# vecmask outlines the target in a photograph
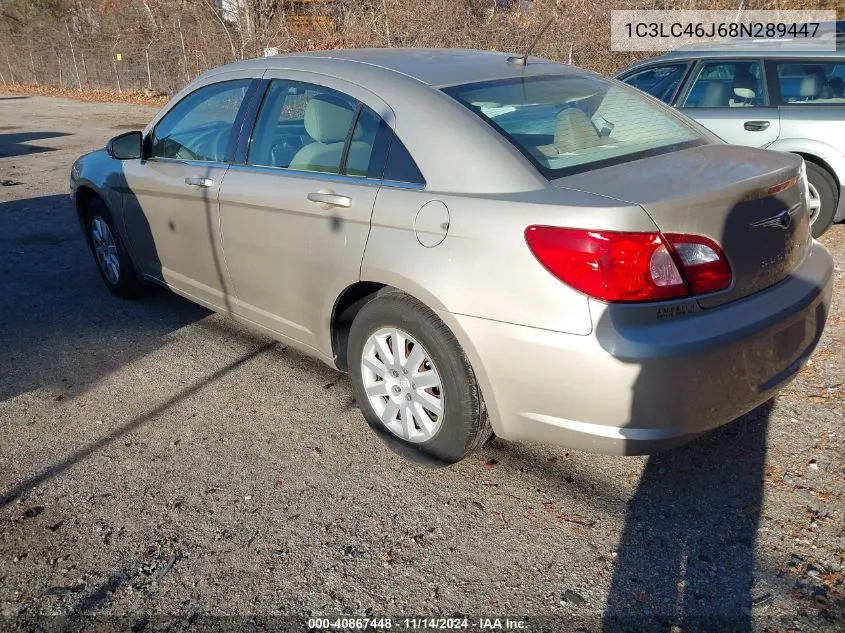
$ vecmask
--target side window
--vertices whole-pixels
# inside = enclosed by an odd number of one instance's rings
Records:
[[[781,94],[782,103],[799,105],[804,104],[845,104],[845,61],[835,62],[806,62],[799,60],[784,62],[776,62],[776,72]]]
[[[681,106],[685,108],[706,107],[746,107],[766,105],[762,79],[761,65],[759,61],[741,61],[717,62],[701,63],[692,85]]]
[[[236,117],[252,80],[244,79],[212,84],[201,88],[182,99],[159,121],[151,135],[151,157],[216,162],[223,162],[230,142]]]
[[[416,163],[405,146],[397,136],[391,130],[392,142],[391,140],[387,161],[384,172],[384,180],[398,182],[425,185],[425,180]]]
[[[276,167],[335,174],[339,174],[348,136],[356,115],[359,103],[350,97],[334,90],[316,85],[284,80],[274,80],[266,93],[254,129],[248,159],[250,165]],[[358,145],[356,157],[364,153],[364,148]]]
[[[363,106],[357,121],[350,144],[346,162],[345,171],[347,175],[380,179],[384,164],[383,139],[378,138],[381,126],[387,127],[379,116],[367,106]]]
[[[625,77],[622,81],[665,102],[670,103],[677,90],[687,68],[687,64],[681,63],[649,68],[634,73]]]

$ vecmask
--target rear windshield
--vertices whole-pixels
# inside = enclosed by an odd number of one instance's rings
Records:
[[[706,142],[677,115],[656,104],[634,89],[591,76],[539,76],[459,85],[445,88],[445,92],[483,118],[525,154],[546,177],[551,179],[577,172],[686,148]]]

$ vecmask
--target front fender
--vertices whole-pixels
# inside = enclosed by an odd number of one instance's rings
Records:
[[[110,157],[105,150],[101,149],[82,156],[75,161],[71,169],[69,186],[71,198],[73,199],[78,211],[82,211],[80,205],[85,201],[86,196],[97,195],[106,203],[109,209],[115,217],[115,221],[122,227],[122,197],[121,193],[127,186],[122,167],[122,162]]]

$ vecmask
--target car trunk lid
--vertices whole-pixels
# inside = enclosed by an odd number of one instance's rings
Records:
[[[800,178],[802,159],[792,155],[727,145],[706,145],[570,175],[553,181],[554,186],[599,194],[640,205],[663,233],[679,233],[703,235],[713,240],[723,249],[732,270],[732,284],[728,289],[698,298],[700,306],[709,308],[755,293],[784,279],[804,258],[809,248],[809,221],[804,183]]]

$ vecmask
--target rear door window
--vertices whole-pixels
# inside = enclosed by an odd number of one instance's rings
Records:
[[[694,78],[680,106],[684,108],[729,108],[763,106],[768,104],[762,78],[761,63],[757,60],[739,60],[737,61],[714,61],[701,63],[695,73]]]
[[[380,179],[384,166],[386,151],[379,134],[383,121],[373,110],[350,96],[336,90],[314,84],[284,80],[273,80],[264,98],[253,132],[247,163],[251,165]]]
[[[358,111],[358,101],[335,90],[311,84],[284,80],[273,80],[266,93],[254,128],[247,162],[251,165],[293,169],[336,174],[340,173],[346,142]]]
[[[828,62],[807,60],[773,61],[780,93],[781,104],[798,105],[806,105],[845,104],[845,61],[832,61]]]

